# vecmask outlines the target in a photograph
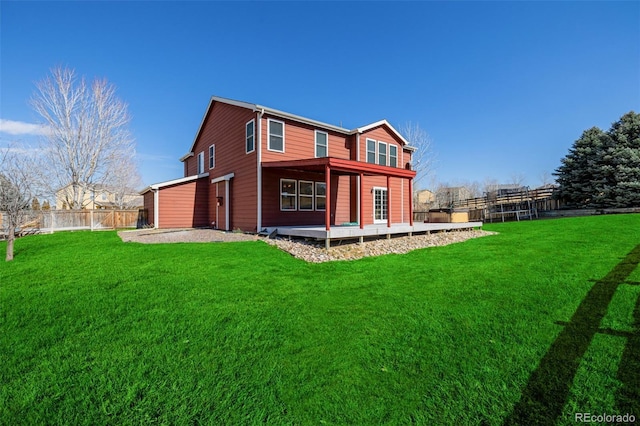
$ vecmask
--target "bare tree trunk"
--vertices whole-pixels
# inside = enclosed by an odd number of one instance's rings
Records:
[[[14,247],[15,235],[13,232],[9,232],[7,236],[6,260],[7,261],[12,261],[14,257]]]

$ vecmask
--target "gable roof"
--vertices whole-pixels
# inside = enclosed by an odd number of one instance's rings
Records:
[[[347,135],[359,134],[380,126],[386,126],[398,139],[404,143],[404,149],[415,150],[403,136],[385,119],[357,128],[351,130],[341,127],[286,112],[265,106],[216,96],[212,96],[209,103],[190,149],[184,156],[179,159],[184,162],[189,157],[194,155],[194,149],[198,139],[202,131],[207,118],[215,103],[217,102],[235,106],[251,110],[294,121]]]

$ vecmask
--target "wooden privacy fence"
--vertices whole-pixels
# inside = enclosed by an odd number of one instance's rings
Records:
[[[143,210],[64,210],[32,211],[25,220],[25,223],[21,224],[21,228],[43,232],[51,232],[67,230],[92,230],[126,228],[136,228],[145,226],[146,222],[146,218]],[[0,227],[2,227],[3,219],[4,214],[0,212]]]

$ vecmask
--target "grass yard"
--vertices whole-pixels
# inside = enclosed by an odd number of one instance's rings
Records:
[[[574,424],[574,413],[640,415],[640,241],[640,215],[619,215],[484,225],[500,234],[454,245],[346,262],[308,264],[262,242],[145,245],[121,242],[115,232],[81,232],[27,237],[16,242],[16,260],[0,264],[0,425],[81,424],[91,425],[186,424],[362,425],[383,424]]]

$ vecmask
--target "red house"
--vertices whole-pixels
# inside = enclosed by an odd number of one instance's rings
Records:
[[[412,181],[415,175],[410,163],[414,149],[385,119],[351,130],[263,106],[213,96],[190,148],[180,160],[184,163],[184,177],[152,185],[143,191],[145,208],[150,222],[157,228],[196,227],[212,227],[224,230],[239,229],[246,232],[258,232],[277,228],[314,226],[328,232],[332,227],[345,226],[362,230],[367,226],[375,225],[388,229],[395,225],[413,226],[412,201]]]

